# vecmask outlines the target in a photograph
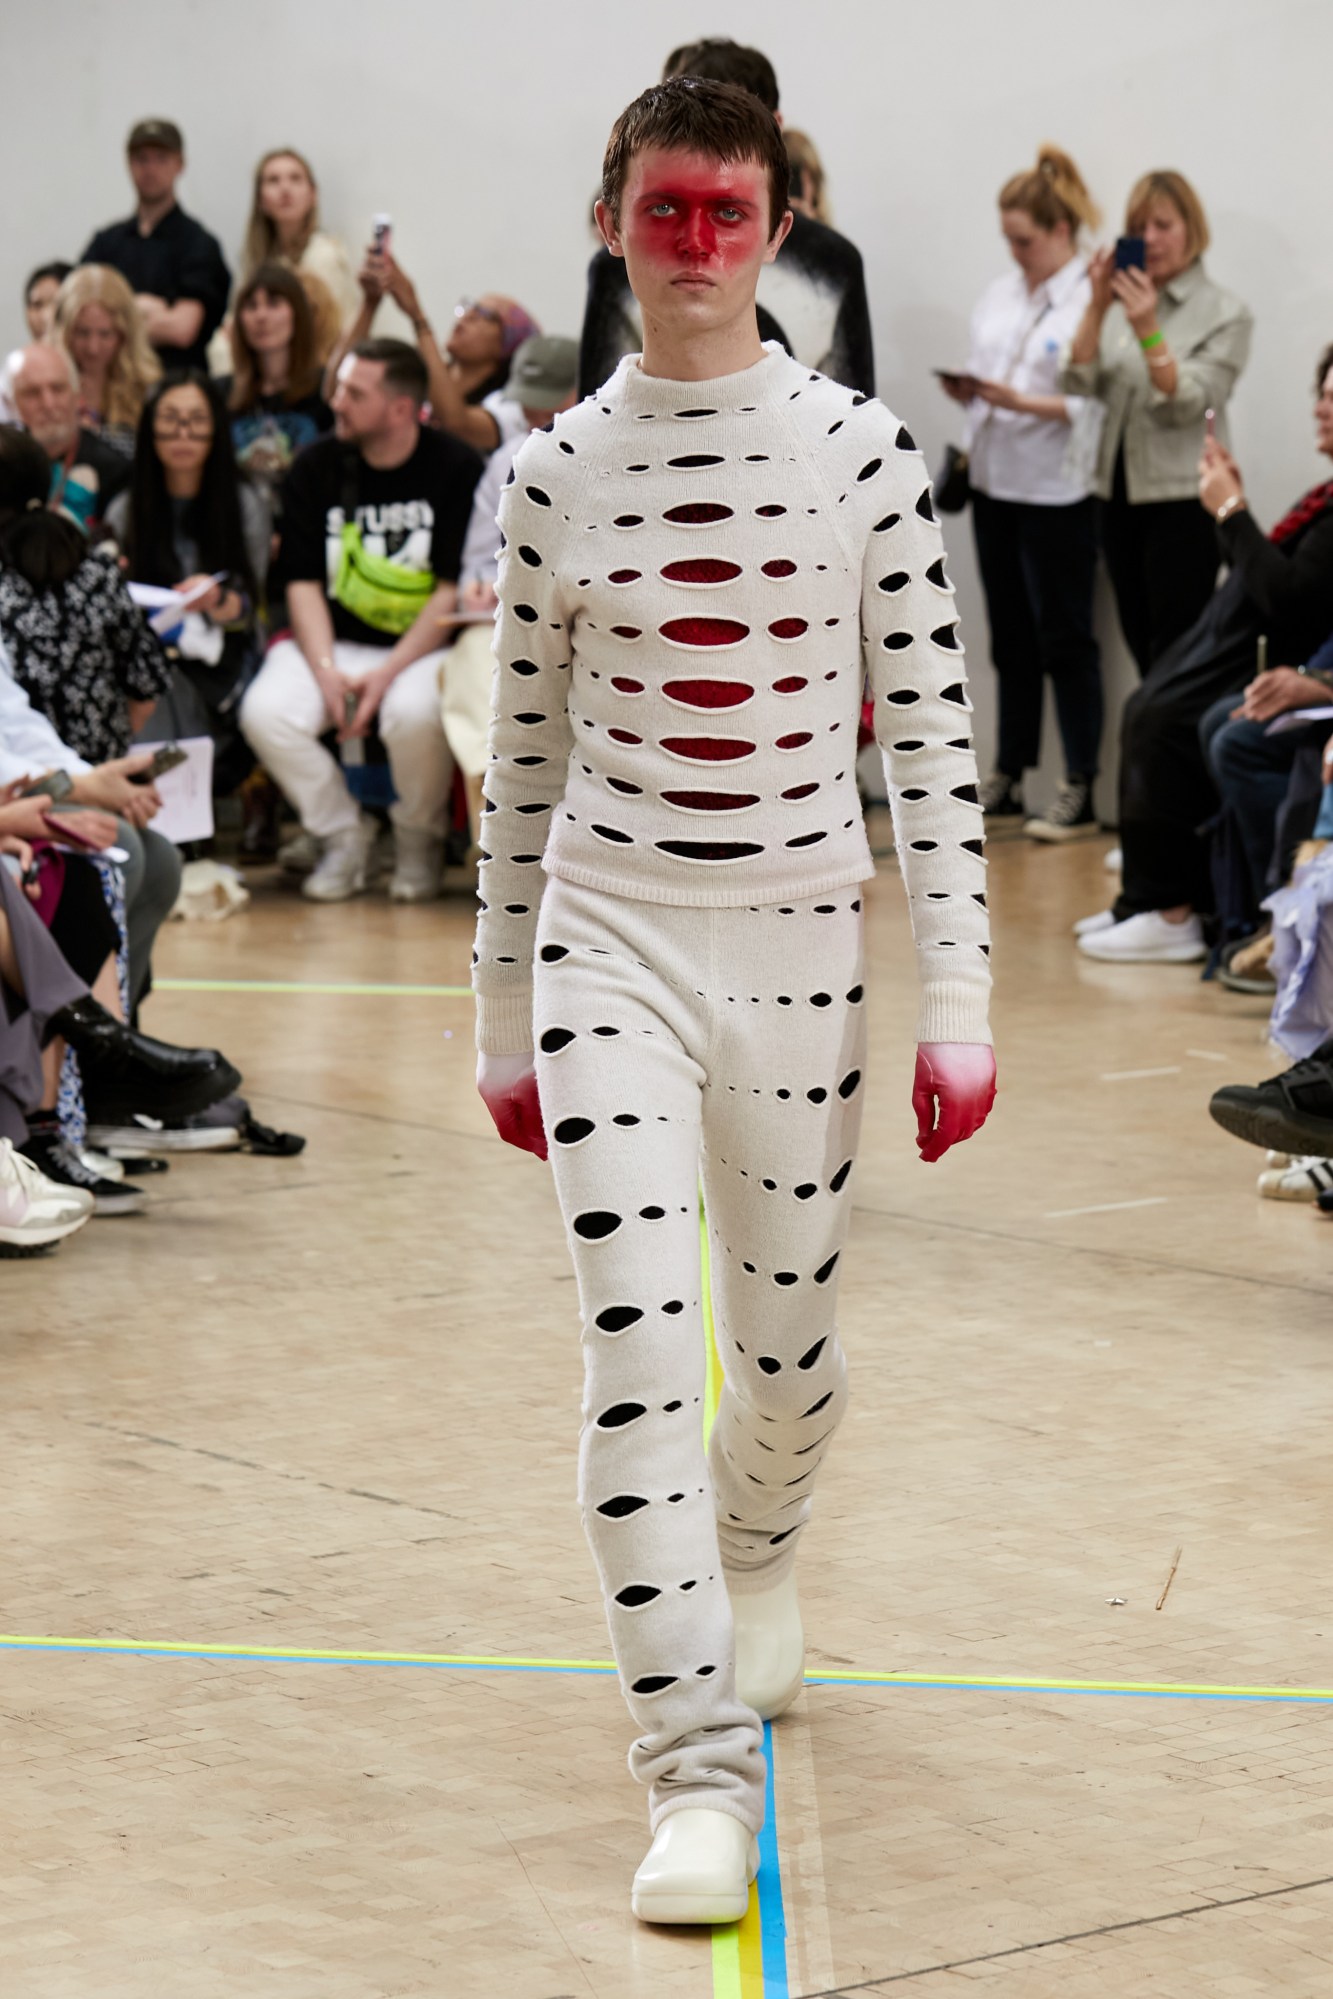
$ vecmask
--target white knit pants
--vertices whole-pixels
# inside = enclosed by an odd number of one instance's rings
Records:
[[[837,1268],[851,1208],[848,1183],[863,1103],[864,1029],[861,893],[853,886],[798,904],[699,910],[624,899],[551,880],[545,887],[538,929],[535,1014],[538,1083],[555,1179],[579,1283],[585,1365],[579,1504],[601,1576],[623,1691],[640,1734],[630,1753],[630,1770],[650,1787],[651,1824],[686,1806],[725,1809],[756,1831],[763,1819],[764,1773],[759,1718],[736,1699],[730,1591],[769,1589],[792,1565],[816,1473],[846,1404],[845,1363],[835,1327]],[[705,1381],[698,1205],[701,1172],[709,1232],[712,1304],[725,1385],[707,1459],[701,1438]]]
[[[319,741],[330,725],[322,694],[304,655],[293,640],[280,640],[270,649],[241,706],[240,726],[252,749],[296,811],[305,830],[324,840],[357,825],[358,812],[339,763]],[[441,652],[432,652],[410,665],[387,689],[376,719],[386,749],[397,800],[391,812],[395,825],[443,836],[453,770],[441,721],[438,682]],[[339,640],[332,650],[337,671],[358,683],[384,660],[382,648]]]

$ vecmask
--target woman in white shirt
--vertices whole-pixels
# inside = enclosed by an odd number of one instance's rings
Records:
[[[975,538],[998,680],[998,740],[994,774],[980,787],[984,810],[992,818],[1023,815],[1023,774],[1039,763],[1045,677],[1052,680],[1067,779],[1045,815],[1026,819],[1024,830],[1037,839],[1065,841],[1097,832],[1092,803],[1103,717],[1099,651],[1092,624],[1097,538],[1093,478],[1101,412],[1098,405],[1057,391],[1061,357],[1088,304],[1091,290],[1077,241],[1082,226],[1096,227],[1098,213],[1072,159],[1045,145],[1034,167],[1009,179],[999,194],[1001,228],[1017,267],[988,287],[973,312],[967,372],[942,378],[947,392],[968,409],[967,440]]]

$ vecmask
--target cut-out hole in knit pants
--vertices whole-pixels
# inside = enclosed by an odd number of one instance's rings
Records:
[[[579,1504],[601,1576],[622,1686],[639,1733],[629,1766],[650,1788],[651,1824],[688,1805],[726,1809],[756,1830],[763,1818],[762,1733],[754,1713],[736,1699],[730,1590],[771,1588],[791,1566],[817,1471],[846,1404],[846,1372],[834,1316],[864,1084],[861,891],[853,885],[798,903],[734,909],[684,908],[619,898],[554,880],[545,887],[537,943],[535,1019],[539,1086],[554,1175],[578,1278],[585,1361]],[[705,1382],[697,1192],[702,1173],[708,1223],[716,1338],[726,1379],[707,1460],[701,1439]]]

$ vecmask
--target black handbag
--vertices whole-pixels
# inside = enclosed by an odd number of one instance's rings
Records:
[[[968,452],[952,444],[946,444],[943,465],[933,484],[933,496],[936,507],[943,513],[955,515],[964,511],[971,497]]]

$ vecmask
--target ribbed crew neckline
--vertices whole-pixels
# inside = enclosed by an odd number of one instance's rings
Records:
[[[624,356],[611,384],[625,410],[636,416],[670,416],[689,411],[733,410],[746,405],[761,406],[776,395],[778,380],[790,358],[778,341],[765,342],[763,357],[747,369],[706,380],[688,381],[645,374],[640,367],[641,355]]]

